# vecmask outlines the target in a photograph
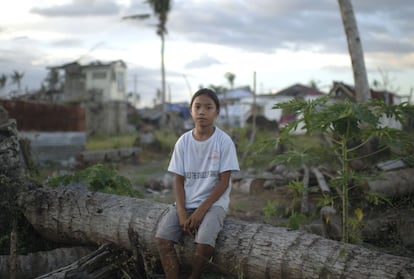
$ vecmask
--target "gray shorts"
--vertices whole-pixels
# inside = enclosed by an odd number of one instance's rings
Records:
[[[219,233],[222,229],[224,220],[226,215],[226,211],[220,206],[212,206],[206,213],[201,223],[195,236],[195,243],[203,244],[207,244],[213,247],[215,247],[217,237]],[[179,221],[175,205],[171,205],[166,214],[162,218],[159,223],[155,237],[170,240],[176,243],[180,242],[183,232],[179,225]],[[188,214],[191,214],[195,209],[187,210]]]

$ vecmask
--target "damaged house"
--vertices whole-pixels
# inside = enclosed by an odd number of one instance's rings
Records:
[[[97,133],[108,134],[123,133],[128,131],[127,120],[126,79],[126,73],[127,65],[121,60],[111,61],[113,62],[104,63],[97,61],[85,65],[75,62],[48,68],[51,70],[63,71],[64,80],[63,91],[57,99],[59,103],[80,103],[85,108],[86,122],[86,131],[88,134]]]

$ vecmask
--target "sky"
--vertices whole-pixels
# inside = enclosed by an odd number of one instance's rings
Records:
[[[235,75],[234,86],[254,86],[254,72],[256,77],[256,94],[276,92],[297,83],[308,85],[314,80],[322,92],[328,92],[334,80],[353,84],[352,68],[337,0],[171,0],[172,4],[167,23],[168,33],[165,40],[165,59],[167,90],[167,99],[173,102],[189,101],[192,94],[201,86],[231,86],[225,76],[228,71]],[[127,76],[128,92],[140,95],[140,107],[151,106],[161,83],[161,41],[155,30],[156,19],[146,1],[110,0],[15,0],[7,3],[0,11],[0,73],[9,76],[15,71],[24,72],[22,87],[28,90],[37,90],[47,75],[47,67],[61,65],[72,62],[88,63],[98,60],[104,62],[123,60],[127,65]],[[352,0],[364,53],[369,82],[379,81],[385,88],[403,96],[408,96],[414,86],[414,6],[411,0]],[[122,17],[135,14],[152,14],[146,20],[122,20]],[[9,91],[17,88],[9,78],[7,87],[0,91],[0,97],[6,97]]]

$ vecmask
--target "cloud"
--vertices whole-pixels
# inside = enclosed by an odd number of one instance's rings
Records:
[[[337,1],[327,0],[310,1],[306,0],[174,0],[167,21],[168,34],[166,38],[166,67],[168,82],[173,91],[186,91],[183,73],[194,83],[216,84],[222,82],[224,72],[231,71],[238,75],[238,82],[245,83],[250,76],[249,70],[253,68],[269,79],[261,81],[265,88],[275,88],[288,86],[287,82],[308,80],[310,76],[319,79],[352,81],[352,69],[348,54],[347,44]],[[0,11],[0,73],[23,69],[26,73],[24,80],[32,88],[38,87],[43,78],[31,79],[33,69],[35,78],[46,74],[46,67],[70,62],[81,57],[91,56],[102,61],[122,59],[128,64],[128,75],[132,76],[136,72],[138,76],[137,87],[140,94],[152,96],[160,84],[159,53],[160,41],[153,25],[158,19],[152,15],[148,20],[122,21],[122,15],[153,13],[146,1],[114,0],[78,0],[58,1],[31,1],[35,7],[23,9],[11,1],[12,11]],[[362,42],[368,71],[380,67],[386,70],[400,71],[399,81],[404,80],[402,75],[409,77],[414,62],[414,28],[412,0],[378,0],[374,1],[352,1]],[[129,79],[130,88],[134,88],[134,79]],[[175,90],[182,85],[184,89]]]
[[[185,65],[185,69],[192,69],[209,67],[213,65],[221,64],[220,61],[219,61],[213,57],[212,57],[207,54],[204,54],[197,59],[196,59],[190,62]]]
[[[173,7],[169,23],[171,30],[189,38],[192,42],[218,44],[248,51],[272,53],[277,49],[293,48],[297,51],[310,49],[316,52],[324,52],[335,53],[347,51],[346,39],[342,24],[338,2],[329,0],[313,1],[292,0],[288,1],[262,0],[253,1],[228,1],[189,2],[185,4],[181,2]],[[406,42],[400,38],[406,36],[410,38],[414,37],[412,19],[405,11],[405,7],[414,14],[410,0],[398,0],[392,3],[383,0],[379,1],[354,1],[358,24],[365,52],[376,51],[383,47],[389,51],[397,51],[406,52],[413,48],[413,42]],[[377,35],[387,34],[389,43],[385,42],[383,37]]]
[[[114,15],[118,14],[120,10],[120,6],[113,1],[109,0],[101,0],[97,1],[93,0],[72,0],[72,2],[67,4],[61,5],[55,5],[47,7],[33,7],[30,11],[31,13],[40,15],[48,17],[69,17],[92,16],[103,16]]]
[[[56,40],[50,43],[51,46],[54,47],[66,48],[71,47],[78,47],[83,45],[82,41],[78,39],[74,38],[65,38],[67,39]]]

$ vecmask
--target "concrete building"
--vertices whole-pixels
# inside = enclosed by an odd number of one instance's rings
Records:
[[[80,103],[85,108],[86,116],[86,130],[87,134],[94,133],[111,134],[128,132],[127,115],[126,72],[127,66],[122,60],[117,60],[112,62],[104,63],[97,61],[84,65],[74,62],[54,67],[48,67],[51,69],[63,71],[64,80],[63,91],[59,93],[58,103]]]
[[[90,100],[99,101],[126,101],[126,64],[121,60],[117,60],[112,62],[104,63],[97,61],[84,65],[74,62],[54,67],[49,67],[49,69],[62,70],[64,71],[64,83],[61,101],[66,102],[81,102]]]
[[[294,84],[274,94],[259,94],[254,97],[253,92],[243,89],[236,89],[227,91],[226,94],[220,94],[219,97],[220,101],[223,105],[218,122],[220,124],[226,123],[226,118],[228,117],[229,126],[244,127],[248,119],[252,117],[253,104],[256,103],[256,116],[261,116],[270,121],[275,121],[282,125],[287,123],[291,117],[295,118],[296,116],[283,115],[285,114],[281,110],[272,108],[276,104],[286,102],[295,98],[301,98],[305,100],[309,100],[326,95],[326,94],[314,88],[298,84]]]

